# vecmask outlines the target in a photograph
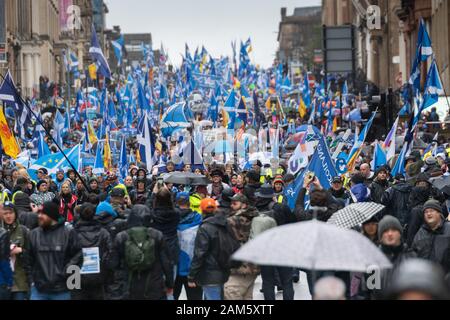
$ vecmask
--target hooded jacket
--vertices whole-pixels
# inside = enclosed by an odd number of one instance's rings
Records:
[[[30,197],[25,193],[18,191],[15,195],[14,204],[16,208],[20,224],[26,226],[30,231],[38,227],[38,214],[31,212],[30,202]]]
[[[81,277],[81,287],[84,291],[85,288],[91,288],[103,284],[106,272],[110,266],[110,259],[112,251],[112,243],[111,236],[107,230],[103,229],[100,223],[96,220],[88,221],[80,220],[75,224],[74,229],[78,236],[82,248],[92,248],[96,247],[99,248],[100,266],[100,274],[83,274]]]
[[[164,239],[168,246],[170,250],[172,260],[174,264],[177,264],[180,252],[177,230],[180,220],[179,212],[175,211],[175,209],[167,207],[156,207],[151,211],[152,220],[151,227],[162,232]]]
[[[230,270],[223,270],[219,265],[216,257],[218,257],[220,248],[219,237],[219,228],[225,228],[227,224],[227,220],[225,216],[221,215],[213,215],[205,218],[198,230],[195,242],[194,256],[192,261],[191,268],[188,278],[201,286],[210,285],[223,285],[228,279],[230,274]]]
[[[173,288],[174,282],[173,266],[171,262],[169,250],[161,232],[153,228],[148,228],[149,236],[155,240],[155,246],[156,258],[155,262],[148,271],[143,271],[138,274],[132,273],[128,270],[125,260],[125,244],[129,238],[128,231],[121,231],[116,237],[114,241],[114,247],[111,262],[111,267],[117,270],[115,281],[121,295],[118,299],[131,298],[135,298],[157,300],[165,296],[165,288]],[[145,227],[149,223],[150,213],[148,207],[141,205],[135,205],[132,209],[129,215],[127,223],[129,228],[140,227]],[[143,283],[145,288],[142,296],[136,297],[135,288],[142,287]]]
[[[39,292],[50,294],[65,292],[68,290],[66,280],[70,275],[67,271],[68,267],[75,265],[81,267],[83,260],[81,246],[76,232],[72,229],[68,229],[62,224],[57,224],[45,229],[41,227],[35,229],[30,232],[29,249],[26,254],[26,267],[29,283],[34,283]]]
[[[179,212],[181,220],[178,226],[178,237],[180,249],[180,252],[178,264],[178,275],[183,276],[188,276],[190,269],[194,253],[195,240],[197,233],[198,229],[202,222],[202,216],[198,213],[189,209],[178,209],[177,211]]]

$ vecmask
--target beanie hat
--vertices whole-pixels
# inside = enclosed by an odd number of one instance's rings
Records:
[[[379,222],[378,227],[378,236],[380,240],[385,232],[389,229],[393,229],[398,230],[402,235],[403,231],[403,228],[399,220],[393,216],[387,215]]]
[[[37,184],[36,186],[38,190],[42,184],[47,184],[47,181],[45,180],[40,180]]]
[[[41,212],[49,217],[53,220],[59,222],[60,222],[60,219],[64,217],[59,213],[59,207],[56,203],[52,201],[49,201],[44,203]]]
[[[30,203],[31,203],[29,195],[23,192],[19,191],[15,193],[13,197],[13,202],[19,210],[20,209],[25,209],[28,211],[30,211]]]
[[[115,218],[117,217],[117,214],[111,204],[107,202],[100,202],[96,209],[96,214],[98,217],[101,213],[105,212]]]
[[[435,200],[430,200],[426,202],[423,207],[423,211],[424,213],[426,209],[433,209],[441,213],[442,215],[442,207],[439,201]]]

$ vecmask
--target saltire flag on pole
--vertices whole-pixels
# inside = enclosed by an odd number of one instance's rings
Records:
[[[91,46],[89,50],[89,52],[93,61],[95,61],[99,73],[105,77],[111,79],[111,71],[108,63],[103,53],[98,40],[94,24],[92,24],[92,33]]]
[[[112,42],[112,47],[113,45],[115,55],[118,61],[118,66],[121,66],[122,62],[123,52],[124,42],[124,38],[122,34],[117,40],[113,41]]]
[[[354,167],[357,158],[358,158],[361,151],[361,148],[366,139],[368,133],[371,127],[377,112],[373,112],[372,116],[367,123],[364,128],[361,132],[358,138],[349,154],[348,160],[349,158],[349,160],[347,164],[348,171],[352,171]]]
[[[427,76],[427,80],[424,94],[423,99],[423,103],[419,113],[430,107],[438,102],[440,95],[444,95],[444,90],[437,66],[436,62],[434,58]]]
[[[156,139],[151,129],[150,121],[149,120],[147,114],[145,114],[139,130],[137,137],[137,142],[139,143],[138,156],[140,161],[145,163],[147,168],[147,172],[152,172],[152,168],[154,163],[155,145],[155,141]]]

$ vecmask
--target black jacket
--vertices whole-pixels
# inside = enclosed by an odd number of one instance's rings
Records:
[[[124,230],[126,230],[127,226],[127,221],[123,219],[117,218],[112,217],[111,215],[106,212],[104,212],[94,218],[99,222],[102,227],[108,231],[111,236],[111,240],[115,240],[114,239],[118,233]]]
[[[112,251],[112,242],[111,237],[108,231],[104,229],[98,221],[81,221],[76,224],[74,228],[78,236],[82,248],[91,248],[98,247],[100,256],[100,274],[90,274],[82,275],[81,280],[81,289],[96,287],[94,286],[103,285],[103,284],[107,270],[110,269],[110,259]]]
[[[161,232],[152,228],[148,228],[149,236],[156,240],[155,251],[158,256],[151,269],[147,272],[142,272],[139,274],[130,274],[125,263],[125,244],[128,239],[128,234],[126,230],[119,233],[114,241],[114,246],[111,266],[117,271],[115,279],[116,286],[122,294],[121,299],[127,298],[136,299],[150,299],[158,300],[165,296],[165,288],[173,288],[174,284],[174,278],[173,265],[171,262],[169,250]],[[141,287],[144,283],[145,291],[140,297],[133,288]]]
[[[38,219],[38,215],[37,213],[21,211],[18,214],[19,223],[22,225],[23,225],[29,229],[30,230],[32,230],[38,227],[39,226]]]
[[[415,237],[411,248],[416,252],[419,258],[430,260],[439,263],[443,267],[446,272],[450,272],[450,223],[443,220],[438,228],[433,231],[427,224],[423,224],[421,228]]]
[[[81,246],[76,232],[72,229],[68,229],[62,224],[58,224],[44,230],[42,227],[32,230],[29,237],[29,249],[26,254],[26,268],[29,282],[34,284],[39,291],[45,293],[58,293],[68,291],[66,280],[71,275],[67,273],[68,266],[78,265],[81,268],[83,260]]]
[[[393,269],[388,269],[382,270],[381,277],[381,289],[386,290],[390,284],[392,277],[394,271],[398,268],[401,263],[407,259],[414,258],[417,256],[415,252],[409,249],[407,245],[402,243],[400,246],[396,247],[387,246],[381,245],[380,246],[381,251],[383,252],[393,265]]]
[[[180,217],[179,212],[172,208],[155,207],[157,208],[153,209],[151,214],[152,220],[151,227],[162,232],[164,239],[168,246],[170,250],[171,258],[174,264],[178,264],[179,255],[180,251],[179,246],[177,229],[180,221]]]
[[[374,179],[370,186],[371,196],[371,200],[376,203],[381,203],[383,194],[387,190],[389,186],[389,182],[387,180],[383,181],[377,180],[379,179]]]
[[[413,187],[408,184],[403,182],[398,184],[394,185],[386,190],[382,196],[381,203],[386,207],[384,210],[384,214],[388,214],[393,216],[399,219],[400,223],[404,226],[409,223],[410,211],[408,206],[410,194]]]
[[[223,270],[219,265],[216,258],[219,254],[220,247],[219,238],[219,228],[225,228],[227,224],[226,216],[221,215],[216,215],[205,218],[198,230],[195,242],[194,256],[192,261],[190,273],[188,278],[201,286],[208,285],[223,285],[228,279],[230,274],[230,270]]]

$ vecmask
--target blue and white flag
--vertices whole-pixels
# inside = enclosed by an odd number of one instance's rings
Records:
[[[63,154],[61,152],[53,154],[50,154],[40,158],[34,162],[32,166],[31,165],[29,171],[36,171],[42,168],[46,168],[50,174],[55,174],[60,169],[67,169],[71,168],[69,162],[65,159]],[[77,170],[79,166],[80,153],[81,149],[79,144],[74,147],[70,149],[64,151],[67,157]]]
[[[119,159],[119,171],[122,179],[125,179],[127,175],[128,169],[128,161],[126,145],[126,139],[125,135],[122,139],[120,154]]]
[[[440,95],[444,95],[444,90],[437,66],[436,62],[437,61],[433,60],[428,73],[427,78],[423,99],[423,103],[420,112],[425,110],[438,102]]]
[[[92,33],[91,46],[89,50],[90,55],[93,60],[97,65],[98,73],[102,75],[106,78],[111,78],[111,71],[108,63],[103,53],[98,40],[94,24],[92,24]]]
[[[139,145],[139,153],[141,158],[141,162],[145,163],[148,172],[152,172],[152,168],[155,161],[154,156],[155,158],[155,147],[156,139],[152,131],[150,122],[146,113],[143,119],[138,127],[137,141]]]
[[[115,55],[118,61],[118,66],[121,66],[122,62],[123,52],[124,42],[124,38],[122,34],[117,40],[111,42],[114,50]]]
[[[325,190],[330,189],[333,178],[338,175],[334,164],[325,141],[324,137],[321,137],[307,169],[303,170],[297,177],[294,183],[288,186],[284,193],[291,211],[295,209],[295,205],[298,196],[303,186],[304,175],[308,172],[314,172],[320,183]],[[307,196],[305,202],[305,209],[309,208],[309,201]]]

